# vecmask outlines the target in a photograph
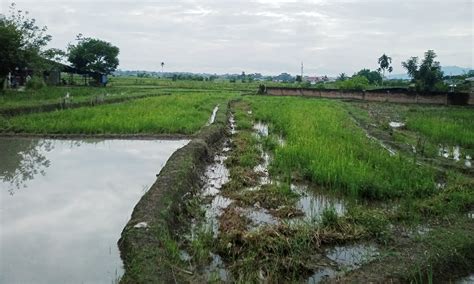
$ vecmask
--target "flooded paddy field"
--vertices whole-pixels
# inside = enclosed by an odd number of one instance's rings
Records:
[[[423,282],[429,279],[460,281],[472,273],[474,224],[470,215],[474,207],[473,180],[468,170],[440,171],[439,165],[423,162],[364,128],[362,123],[351,116],[344,102],[290,98],[272,98],[248,97],[231,104],[227,135],[205,171],[200,190],[194,194],[189,203],[199,205],[190,207],[192,223],[178,244],[179,258],[175,263],[185,272],[176,274],[188,281],[257,282],[285,281],[303,283],[351,281],[414,281]],[[406,127],[405,122],[395,119],[388,127],[399,129]],[[456,147],[449,155],[458,156]]]
[[[7,138],[1,138],[0,143],[0,202],[1,206],[0,233],[0,283],[116,283],[123,273],[123,269],[117,244],[121,232],[129,218],[134,206],[154,181],[155,177],[173,152],[187,144],[189,141],[103,140],[88,139],[84,140],[58,140]]]
[[[3,174],[2,209],[14,212],[2,221],[2,229],[23,225],[22,217],[42,225],[30,235],[53,231],[72,251],[58,250],[56,243],[42,244],[49,252],[38,250],[35,254],[56,264],[58,259],[77,254],[68,264],[72,277],[88,283],[86,277],[125,283],[181,282],[269,283],[278,282],[314,283],[327,282],[424,282],[429,279],[463,281],[473,273],[474,187],[471,163],[473,155],[472,127],[467,121],[472,118],[472,110],[433,108],[432,113],[442,109],[449,133],[424,128],[416,109],[406,111],[403,106],[382,108],[375,104],[361,104],[338,101],[252,96],[235,99],[235,95],[214,94],[189,94],[149,99],[118,106],[102,106],[86,110],[94,119],[82,122],[80,109],[56,113],[32,115],[3,120],[4,129],[36,133],[60,133],[65,129],[80,133],[172,133],[193,134],[193,140],[174,154],[155,181],[154,177],[174,150],[182,146],[154,141],[89,141],[26,140],[41,156],[16,148],[20,143],[12,143],[8,146],[24,164],[8,162],[21,170]],[[31,241],[24,227],[20,237],[2,232],[2,245],[10,250],[6,255],[19,263],[18,270],[5,266],[16,274],[19,269],[32,271],[31,278],[44,268],[27,268],[28,261],[15,259],[21,256],[13,239],[26,243],[42,242],[41,237]],[[128,125],[121,123],[117,116],[134,114],[136,110],[150,115],[138,118]],[[40,212],[31,215],[15,202],[3,202],[17,200]],[[120,247],[125,267],[123,272],[116,244],[122,228]],[[83,262],[93,253],[98,263]],[[115,117],[112,122],[100,119],[110,113]],[[81,213],[62,209],[62,205],[77,208]],[[60,229],[50,228],[52,220],[58,221]],[[421,116],[435,121],[429,110]],[[43,211],[47,212],[46,221],[39,219]],[[167,154],[154,153],[160,149],[168,149]],[[35,120],[46,122],[40,128]],[[45,199],[45,205],[32,203]],[[70,217],[55,217],[62,212]]]

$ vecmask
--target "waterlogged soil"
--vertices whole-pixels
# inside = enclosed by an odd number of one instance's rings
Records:
[[[272,126],[262,121],[254,121],[251,129],[242,129],[238,127],[239,121],[232,114],[229,118],[228,135],[211,163],[207,168],[203,180],[203,186],[198,198],[204,218],[197,218],[193,222],[191,234],[196,239],[199,231],[205,228],[212,234],[206,263],[194,266],[193,278],[209,282],[216,281],[229,282],[240,281],[243,274],[250,273],[241,267],[242,263],[249,260],[239,257],[253,255],[246,249],[262,249],[262,247],[252,247],[254,241],[261,242],[269,251],[259,251],[254,261],[256,266],[251,269],[258,281],[272,281],[276,279],[282,279],[304,283],[311,283],[349,281],[397,281],[413,279],[413,265],[425,265],[422,258],[419,263],[413,260],[423,256],[418,248],[420,240],[427,238],[445,226],[438,223],[423,223],[413,226],[397,223],[380,226],[379,231],[369,233],[353,223],[351,208],[355,206],[368,209],[361,215],[372,222],[379,222],[380,214],[395,217],[400,205],[396,202],[370,202],[354,200],[304,182],[299,179],[286,180],[278,176],[273,176],[271,169],[273,154],[264,147],[266,140],[272,138],[278,147],[288,147],[284,137],[278,133],[272,133]],[[240,145],[235,143],[241,135],[250,134],[257,140],[256,145],[251,145],[259,155],[258,163],[244,171],[245,177],[252,180],[238,188],[229,187],[235,177],[235,165],[228,162],[234,160],[233,154]],[[295,255],[295,259],[288,259],[271,250],[287,249],[286,245],[278,244],[279,239],[286,240],[289,247],[292,240],[305,225],[314,230],[315,237],[304,241],[317,241],[304,256]],[[367,136],[379,142],[382,147],[395,156],[404,149],[365,127],[361,122],[360,126],[367,130]],[[462,148],[442,147],[439,153],[440,158],[463,162],[470,162],[471,158],[463,154]],[[283,270],[267,271],[258,266],[268,257],[281,258]],[[389,125],[392,131],[401,131],[405,128],[404,122],[399,119],[393,119]],[[332,212],[335,224],[322,225],[327,218],[327,212]],[[185,250],[181,258],[191,262],[196,261]],[[471,278],[466,277],[455,281],[463,283]],[[253,112],[248,108],[245,113],[251,117]],[[396,273],[389,271],[392,266],[398,269]],[[283,247],[271,247],[277,244]],[[413,250],[413,257],[408,253]],[[376,223],[368,226],[379,226]],[[288,266],[287,262],[295,262]]]
[[[130,217],[133,207],[154,181],[155,177],[173,152],[187,144],[188,140],[176,141],[117,140],[64,140],[9,138],[0,138],[0,206],[1,210],[0,227],[0,283],[115,283],[123,273],[122,263],[117,245],[122,230]],[[137,227],[146,227],[147,223],[138,223]]]
[[[292,183],[289,187],[293,201],[289,204],[281,205],[275,208],[268,208],[265,203],[256,202],[251,204],[244,204],[233,195],[225,191],[226,184],[231,181],[230,169],[226,162],[233,151],[235,135],[239,133],[234,116],[230,115],[228,132],[229,136],[225,139],[221,148],[207,167],[203,179],[203,187],[197,198],[201,201],[201,208],[204,218],[194,220],[191,227],[190,239],[197,239],[198,231],[204,228],[210,231],[216,245],[223,236],[248,234],[253,232],[258,234],[261,230],[286,224],[309,222],[321,222],[323,212],[327,210],[333,210],[337,216],[342,216],[346,213],[348,204],[343,198],[330,194],[323,190],[314,188],[306,184]],[[316,283],[325,279],[335,277],[349,271],[357,268],[377,255],[377,250],[375,246],[362,244],[348,244],[350,245],[327,246],[324,250],[319,252],[313,271],[306,279],[299,279],[303,282]],[[253,125],[253,134],[260,142],[256,146],[260,154],[260,162],[252,168],[256,178],[253,186],[241,188],[240,192],[247,194],[259,194],[272,186],[281,186],[282,182],[270,175],[269,167],[272,159],[271,153],[265,150],[262,145],[262,140],[270,135],[268,123],[258,122]],[[231,269],[235,264],[219,255],[217,247],[210,247],[208,264],[195,269],[196,279],[205,279],[210,282],[218,279],[225,282],[234,281],[239,273]],[[285,147],[286,143],[281,135],[276,135],[279,147]],[[191,256],[184,250],[180,259],[187,261],[192,261]]]
[[[430,141],[418,132],[407,129],[402,113],[398,112],[396,107],[391,108],[386,105],[374,103],[353,103],[349,108],[349,112],[351,113],[354,120],[366,133],[369,138],[377,142],[393,156],[399,152],[410,157],[425,165],[430,165],[441,171],[454,170],[466,174],[470,176],[474,176],[474,169],[472,159],[474,149],[465,149],[459,145],[434,143]]]

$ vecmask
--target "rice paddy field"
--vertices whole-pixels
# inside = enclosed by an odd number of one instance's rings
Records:
[[[3,111],[11,109],[29,107],[38,107],[51,104],[63,103],[66,98],[69,103],[90,102],[94,102],[98,100],[105,101],[117,98],[134,98],[134,97],[158,95],[166,93],[166,90],[157,90],[130,88],[114,88],[110,87],[106,88],[86,87],[44,87],[43,89],[37,90],[25,90],[20,92],[16,91],[6,91],[0,95],[0,111]]]
[[[113,104],[43,113],[39,113],[14,117],[0,121],[0,127],[3,132],[26,133],[63,134],[193,134],[203,126],[209,118],[211,112],[216,105],[224,104],[234,95],[227,93],[182,93],[176,92],[176,94],[136,100],[126,103]]]
[[[465,107],[429,106],[357,102],[296,97],[273,97],[249,95],[256,92],[257,84],[156,80],[145,78],[114,78],[106,89],[76,88],[69,90],[77,98],[89,99],[106,91],[112,95],[153,93],[158,96],[117,103],[0,118],[0,135],[98,134],[193,135],[209,128],[211,115],[216,109],[226,128],[217,145],[207,149],[213,156],[201,161],[204,172],[190,193],[178,200],[184,209],[172,221],[179,220],[180,225],[150,229],[161,245],[150,250],[160,261],[160,268],[152,271],[172,271],[172,280],[179,282],[231,282],[244,283],[267,282],[309,283],[330,282],[419,282],[460,281],[474,272],[474,171],[472,167],[474,152],[474,109]],[[0,108],[39,104],[60,99],[66,88],[48,89],[35,93],[9,94],[0,97]],[[140,271],[150,271],[144,255],[136,254],[137,261],[127,268],[122,283],[145,283],[150,279]]]

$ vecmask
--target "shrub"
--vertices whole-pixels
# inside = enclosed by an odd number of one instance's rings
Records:
[[[369,82],[367,78],[364,76],[354,76],[348,80],[340,81],[338,85],[341,89],[346,90],[365,90],[369,86]]]
[[[26,87],[29,89],[32,89],[37,90],[42,88],[46,86],[46,85],[42,77],[38,76],[34,76],[26,83]]]

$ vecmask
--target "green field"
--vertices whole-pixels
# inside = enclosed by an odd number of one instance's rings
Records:
[[[201,128],[209,118],[214,107],[219,104],[225,104],[233,95],[229,93],[181,93],[153,98],[139,99],[131,102],[90,107],[20,116],[0,120],[0,128],[2,132],[57,134],[169,134],[192,134]]]
[[[250,100],[257,119],[270,123],[276,133],[282,133],[289,143],[287,147],[278,148],[275,152],[274,168],[281,173],[297,171],[304,177],[313,182],[332,189],[340,189],[361,196],[380,198],[407,195],[422,196],[434,190],[435,176],[433,171],[416,165],[413,161],[401,156],[392,156],[376,142],[368,138],[364,132],[352,121],[343,107],[341,102],[325,100],[308,100],[296,98],[257,98]]]
[[[474,112],[472,108],[448,107],[425,107],[423,108],[411,108],[406,112],[407,128],[421,133],[434,142],[445,144],[465,146],[464,147],[474,148]]]
[[[135,97],[157,95],[169,93],[169,90],[153,89],[125,88],[126,87],[116,88],[109,87],[105,88],[89,87],[46,87],[39,90],[11,91],[7,91],[3,94],[0,95],[0,111],[4,110],[28,107],[40,107],[46,105],[63,103],[68,92],[70,97],[67,101],[71,104],[85,102],[93,102],[99,100],[105,102],[118,98],[129,98],[131,99]]]
[[[9,92],[2,96],[2,108],[39,105],[58,101],[67,91],[77,100],[88,100],[106,92],[110,97],[154,94],[158,96],[117,103],[0,118],[0,132],[10,134],[128,134],[153,135],[160,134],[207,135],[205,130],[223,128],[227,113],[219,113],[220,122],[212,127],[205,127],[215,106],[220,105],[235,117],[237,133],[229,135],[225,162],[230,178],[217,192],[233,202],[216,220],[220,233],[214,238],[204,218],[205,214],[201,206],[212,199],[192,194],[183,204],[185,214],[176,217],[182,221],[179,233],[170,228],[170,235],[157,237],[166,245],[159,249],[159,258],[167,261],[159,269],[176,269],[176,279],[185,281],[216,280],[219,276],[201,274],[213,262],[210,253],[220,256],[233,279],[240,283],[259,282],[264,274],[267,280],[282,279],[288,282],[304,282],[322,264],[317,257],[327,248],[369,242],[376,245],[380,253],[377,260],[367,266],[379,275],[394,275],[405,282],[422,282],[433,277],[441,277],[451,263],[464,268],[471,264],[474,226],[466,213],[474,211],[474,170],[467,164],[469,155],[474,155],[474,112],[471,108],[373,103],[293,97],[247,96],[257,88],[258,83],[175,81],[144,78],[114,78],[107,88],[76,87],[72,88],[46,88],[39,91]],[[334,204],[324,209],[318,218],[293,221],[306,214],[297,204],[303,195],[291,186],[307,184],[306,193],[344,201],[345,213],[337,214]],[[239,209],[257,212],[264,210],[279,222],[250,229],[253,221]],[[461,160],[442,156],[439,151],[441,146],[460,146]],[[265,162],[263,153],[269,154],[267,177],[272,181],[265,184],[259,182],[265,174],[256,169]],[[268,125],[269,136],[259,136],[254,128],[258,122]],[[180,250],[190,253],[191,261],[181,261]],[[404,127],[396,128],[388,126],[393,121],[405,123]],[[221,144],[213,146],[219,154],[223,149]],[[139,266],[134,266],[134,273],[141,276]],[[195,236],[191,239],[182,237],[184,233]],[[345,275],[351,280],[356,270]],[[208,165],[203,159],[197,167]],[[189,225],[191,218],[196,226]]]

